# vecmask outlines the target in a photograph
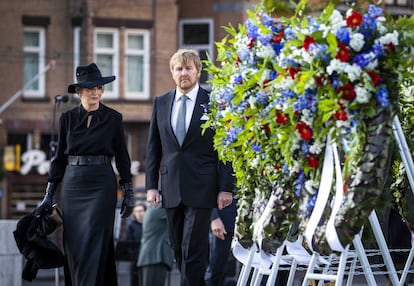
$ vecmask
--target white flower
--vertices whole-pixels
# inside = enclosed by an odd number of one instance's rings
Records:
[[[338,10],[334,10],[330,18],[331,25],[330,30],[331,28],[332,33],[336,34],[337,30],[346,25],[346,22],[341,14]]]
[[[308,192],[312,194],[316,192],[314,191],[318,188],[319,184],[319,183],[312,180],[307,180],[305,183],[305,188]]]
[[[319,137],[315,142],[315,143],[310,146],[309,151],[310,153],[315,154],[320,154],[322,151],[325,144],[321,143],[319,139]]]
[[[393,33],[388,33],[378,39],[378,42],[383,45],[387,45],[391,43],[396,46],[399,44],[398,37],[398,32],[394,30]]]
[[[265,58],[272,58],[276,55],[274,49],[269,45],[263,46],[260,44],[259,48],[257,50],[256,54],[258,57]]]
[[[377,68],[378,64],[378,59],[377,59],[370,61],[370,63],[366,66],[366,70],[375,70]]]
[[[329,64],[326,69],[327,73],[330,75],[332,75],[334,71],[342,73],[345,69],[345,63],[337,59],[333,59]]]
[[[358,52],[361,50],[365,43],[363,34],[359,33],[354,33],[350,35],[350,45],[353,50],[357,52]]]
[[[377,26],[376,28],[380,35],[384,35],[388,30],[379,19],[383,18],[385,22],[385,18],[383,17],[379,17],[381,18],[377,18]]]
[[[355,86],[356,100],[360,103],[368,103],[371,97],[371,93],[361,84],[359,84]]]
[[[361,68],[356,64],[351,64],[353,65],[347,64],[346,63],[344,71],[348,76],[349,80],[352,82],[358,80],[362,72]]]
[[[313,59],[313,57],[303,48],[299,49],[296,49],[291,52],[291,56],[299,62],[299,64],[304,64],[304,63],[308,64],[312,63]]]

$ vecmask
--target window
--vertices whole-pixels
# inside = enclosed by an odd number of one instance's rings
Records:
[[[413,8],[413,1],[411,0],[385,0],[385,4],[388,6],[401,7],[409,8]]]
[[[197,50],[199,53],[201,60],[206,60],[209,54],[210,58],[214,58],[213,53],[214,44],[213,29],[213,20],[209,19],[189,19],[185,20],[181,20],[179,24],[179,46],[182,48],[189,48]],[[202,70],[200,78],[200,85],[208,89],[207,82],[209,76],[206,71]]]
[[[96,28],[94,35],[94,48],[95,62],[98,66],[103,76],[118,75],[117,71],[119,66],[118,53],[119,50],[118,45],[119,34],[117,29],[112,29]],[[105,85],[105,98],[111,99],[115,99],[119,97],[119,88],[118,79],[113,82],[109,83]]]
[[[45,29],[40,27],[24,27],[24,44],[23,48],[24,56],[24,64],[23,69],[24,79],[24,97],[31,98],[38,98],[45,97],[45,75],[44,71],[45,61]]]
[[[124,60],[125,76],[125,95],[126,99],[149,99],[149,64],[150,60],[149,41],[149,31],[145,30],[127,30],[125,34],[125,56]]]

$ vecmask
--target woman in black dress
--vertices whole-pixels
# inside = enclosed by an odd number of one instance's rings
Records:
[[[65,285],[82,286],[112,286],[117,285],[117,278],[114,251],[113,230],[117,197],[117,181],[112,165],[112,158],[115,158],[115,163],[121,179],[119,183],[125,192],[120,215],[124,218],[130,215],[134,204],[130,168],[130,158],[126,147],[121,114],[103,104],[100,100],[104,91],[104,84],[114,81],[116,76],[102,77],[98,67],[93,63],[87,66],[81,66],[76,69],[77,82],[68,86],[68,93],[79,93],[81,101],[80,105],[62,114],[60,121],[58,144],[55,156],[52,158],[45,197],[40,205],[36,210],[36,214],[46,213],[51,207],[58,184],[62,181],[63,240],[64,250],[68,265],[65,269]]]

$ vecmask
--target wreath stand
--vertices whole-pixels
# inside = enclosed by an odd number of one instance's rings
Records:
[[[263,256],[255,243],[248,250],[247,260],[243,264],[236,286],[246,286],[249,279],[251,271],[253,270],[250,280],[250,285],[260,286],[263,276],[268,276],[266,286],[274,286],[279,271],[282,265],[290,265],[289,275],[288,279],[287,286],[293,285],[294,276],[299,264],[303,264],[308,267],[303,281],[302,286],[308,286],[311,280],[319,280],[318,286],[322,286],[327,281],[335,281],[335,286],[342,286],[348,262],[350,263],[348,274],[347,285],[352,285],[352,281],[355,271],[357,260],[359,260],[368,285],[373,286],[377,285],[372,269],[367,256],[367,252],[364,247],[361,240],[362,230],[355,236],[352,242],[355,250],[351,250],[349,245],[345,247],[344,251],[340,254],[339,258],[332,254],[326,259],[314,252],[307,263],[301,262],[293,255],[282,255],[288,246],[286,240],[278,249],[275,255],[271,256],[271,266],[267,268],[265,263],[259,263]],[[373,210],[369,217],[369,222],[389,276],[390,281],[393,286],[403,286],[409,272],[411,264],[414,258],[414,244],[412,245],[400,279],[399,278],[378,219],[376,212]],[[412,191],[414,192],[414,164],[398,117],[396,116],[393,121],[393,133],[397,143]],[[337,268],[331,269],[333,264],[337,264]],[[301,242],[301,238],[297,241]]]

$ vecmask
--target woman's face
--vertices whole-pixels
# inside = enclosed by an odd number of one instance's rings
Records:
[[[104,91],[104,89],[103,85],[92,88],[82,88],[80,91],[80,96],[81,102],[83,106],[86,110],[99,106],[99,102],[101,98]]]

